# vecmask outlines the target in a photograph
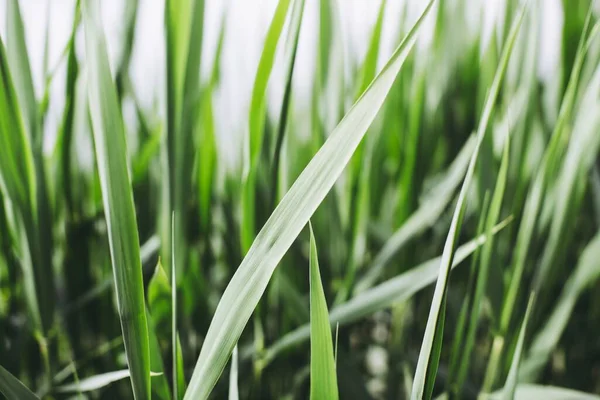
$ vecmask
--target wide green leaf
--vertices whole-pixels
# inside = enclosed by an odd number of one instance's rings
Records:
[[[203,399],[207,398],[222,372],[239,337],[263,293],[276,267],[342,172],[382,105],[403,63],[416,40],[416,34],[434,2],[430,2],[418,21],[402,43],[396,50],[381,72],[329,137],[325,144],[313,158],[284,197],[257,236],[251,247],[229,283],[220,301],[208,331],[185,398],[190,399]]]
[[[103,31],[100,19],[100,9],[98,0],[86,0],[83,4],[83,17],[85,32],[86,55],[88,60],[89,100],[97,163],[107,226],[119,313],[134,395],[136,399],[150,399],[150,365],[149,342],[146,318],[139,241],[133,198],[127,162],[127,150],[124,126],[121,115],[115,86],[111,76]]]

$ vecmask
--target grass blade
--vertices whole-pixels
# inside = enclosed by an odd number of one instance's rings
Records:
[[[459,364],[459,372],[457,375],[457,387],[461,388],[466,378],[474,344],[482,306],[483,298],[488,286],[488,278],[492,262],[492,255],[494,248],[494,240],[491,236],[483,246],[481,253],[481,258],[479,268],[477,272],[477,278],[473,300],[470,311],[470,318],[466,333],[464,346],[461,348],[462,358]],[[490,235],[494,226],[498,221],[507,180],[509,155],[509,144],[510,136],[507,135],[501,164],[485,224],[485,231],[486,235]]]
[[[41,263],[35,262],[39,259],[38,246],[38,238],[36,230],[37,202],[37,192],[34,162],[29,137],[25,129],[24,120],[21,113],[4,46],[0,39],[0,187],[15,209],[18,219],[19,228],[23,237],[19,241],[25,284],[26,300],[34,327],[41,331],[49,329],[51,323],[50,312],[47,307],[52,304],[52,300],[42,301],[52,296],[47,285],[51,281],[51,277],[46,276],[49,271],[42,267]]]
[[[314,400],[321,399],[329,399],[334,400],[338,398],[338,392],[336,371],[331,330],[326,300],[320,276],[316,243],[312,227],[309,222],[310,238],[310,314],[311,346],[310,399]]]
[[[88,61],[89,100],[96,154],[109,240],[110,250],[118,302],[119,313],[134,395],[136,399],[150,399],[150,365],[149,342],[146,317],[139,242],[133,198],[127,162],[127,153],[124,128],[115,86],[111,77],[104,36],[99,18],[101,14],[99,4],[96,0],[86,0],[83,4],[83,16],[85,31],[86,54]]]
[[[457,239],[459,234],[466,205],[466,196],[473,178],[475,166],[478,156],[479,150],[487,129],[490,116],[496,100],[501,82],[504,75],[513,46],[525,11],[525,6],[513,24],[509,37],[502,54],[499,65],[487,98],[477,133],[477,142],[459,196],[445,245],[442,257],[439,277],[437,282],[416,370],[411,397],[414,400],[426,398],[431,398],[435,381],[441,348],[446,296],[449,280],[449,274]]]
[[[452,199],[456,189],[463,180],[475,143],[473,136],[465,144],[463,148],[450,167],[446,175],[422,204],[404,223],[385,243],[362,278],[356,285],[355,292],[359,293],[370,287],[378,280],[393,257],[413,238],[435,223]]]
[[[113,383],[130,377],[130,369],[125,369],[96,375],[80,380],[75,383],[63,385],[56,388],[57,391],[61,393],[81,393],[93,391],[103,388]],[[160,374],[152,373],[152,376],[156,376]]]
[[[535,299],[535,295],[532,293],[530,297],[525,315],[522,322],[516,346],[513,354],[513,358],[511,364],[504,388],[503,397],[506,400],[514,400],[517,385],[517,381],[524,343],[527,325],[528,323],[533,303]]]
[[[264,129],[264,122],[266,115],[266,91],[268,82],[274,63],[276,50],[283,28],[290,3],[290,0],[279,0],[273,18],[269,27],[257,70],[250,103],[249,116],[248,146],[243,173],[241,238],[242,252],[246,253],[250,247],[255,237],[256,228],[255,223],[255,188],[257,176],[257,168],[263,143]]]
[[[239,400],[238,381],[238,350],[236,345],[233,351],[232,355],[231,364],[231,368],[229,380],[229,391],[228,400]]]
[[[400,275],[363,292],[345,303],[332,308],[330,315],[330,322],[332,326],[336,324],[345,325],[356,321],[394,304],[403,302],[410,298],[417,292],[435,281],[439,271],[441,257],[437,257],[421,264]],[[265,356],[266,364],[282,352],[310,338],[310,324],[305,324],[282,337],[266,351]],[[457,248],[453,263],[453,268],[459,265],[486,241],[486,236],[482,235]],[[495,227],[494,234],[502,229],[509,223],[511,219],[507,219]]]
[[[404,61],[415,42],[417,32],[433,3],[431,1],[426,9],[405,39],[392,56],[381,72],[329,137],[327,141],[303,171],[279,204],[258,235],[227,287],[220,301],[210,326],[191,380],[185,399],[203,399],[207,398],[222,372],[236,343],[278,264],[340,175],[381,107]]]
[[[5,396],[7,400],[39,400],[39,397],[32,392],[19,380],[3,367],[0,364],[0,392]]]
[[[519,379],[526,382],[534,380],[549,360],[552,352],[556,347],[565,329],[570,316],[581,293],[600,277],[600,266],[598,262],[600,258],[600,234],[597,234],[585,248],[575,270],[567,281],[552,313],[538,333],[536,334],[528,351],[519,374]]]

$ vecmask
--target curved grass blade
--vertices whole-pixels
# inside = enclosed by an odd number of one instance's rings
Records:
[[[449,273],[466,206],[466,196],[472,181],[480,147],[485,135],[491,115],[516,37],[519,31],[525,10],[525,5],[513,24],[509,37],[502,54],[499,65],[487,98],[477,133],[477,143],[468,167],[459,196],[445,245],[442,257],[440,271],[435,290],[415,374],[411,399],[431,399],[440,355],[443,329],[446,296],[449,280]]]
[[[130,369],[125,369],[96,375],[80,380],[77,382],[60,386],[56,388],[56,391],[62,393],[81,393],[88,392],[100,389],[120,380],[125,379],[130,377]],[[162,374],[151,373],[152,376],[157,376]]]
[[[483,246],[481,253],[481,258],[479,267],[477,273],[477,279],[470,312],[470,317],[465,336],[465,341],[461,349],[462,356],[458,365],[457,384],[458,389],[462,387],[466,379],[470,362],[481,311],[483,299],[488,286],[488,278],[492,262],[492,255],[494,247],[494,239],[491,237]],[[507,135],[503,155],[487,217],[485,223],[485,231],[486,235],[491,235],[491,231],[499,219],[504,193],[506,186],[508,172],[509,150],[510,136]]]
[[[41,319],[45,335],[47,336],[53,322],[55,297],[54,292],[54,278],[52,262],[52,250],[53,246],[51,205],[46,180],[46,174],[42,149],[43,145],[43,133],[41,127],[41,116],[35,95],[25,37],[25,30],[21,16],[18,0],[9,0],[7,6],[8,21],[7,26],[7,45],[8,59],[26,133],[31,141],[31,148],[34,164],[36,193],[35,206],[28,212],[32,215],[23,215],[24,222],[27,233],[31,254],[33,270],[38,296]]]
[[[578,298],[582,292],[600,277],[600,265],[598,261],[600,257],[600,234],[597,234],[585,248],[575,270],[567,281],[552,313],[538,333],[536,334],[528,351],[519,374],[520,381],[531,382],[537,377],[550,358],[552,352],[556,347],[567,325]]]
[[[285,89],[279,117],[276,140],[271,165],[271,181],[272,199],[273,207],[277,203],[279,190],[279,168],[282,148],[286,130],[292,92],[292,81],[298,45],[301,23],[302,23],[305,0],[295,0],[291,15],[290,27],[286,38],[285,49],[285,67],[284,71],[286,72]]]
[[[471,135],[450,167],[445,177],[432,191],[425,201],[385,243],[362,278],[356,285],[355,292],[359,293],[371,287],[382,275],[386,267],[396,254],[413,238],[423,232],[439,220],[440,216],[452,199],[456,189],[463,180],[475,143],[475,138]]]
[[[39,397],[37,396],[30,390],[19,380],[13,375],[3,367],[0,364],[0,392],[5,396],[7,400],[39,400]]]
[[[317,249],[312,226],[309,221],[310,239],[310,264],[309,268],[310,282],[310,311],[311,317],[310,321],[311,339],[310,383],[310,400],[327,399],[334,400],[339,398],[338,393],[337,380],[332,338],[326,299],[323,288],[319,269]]]
[[[533,303],[535,299],[535,295],[532,293],[529,300],[525,315],[522,322],[518,339],[513,355],[513,357],[504,388],[503,393],[503,398],[506,400],[514,400],[519,370],[523,349],[527,325],[528,323]]]
[[[403,63],[416,40],[416,35],[433,3],[431,1],[424,12],[378,76],[329,137],[325,144],[313,158],[281,201],[258,235],[227,287],[220,301],[210,326],[191,380],[185,399],[203,399],[207,398],[222,372],[236,343],[253,311],[261,297],[276,267],[342,172],[382,105]]]
[[[345,303],[333,308],[330,313],[330,322],[332,326],[337,324],[344,325],[351,323],[392,305],[405,301],[411,297],[417,292],[435,281],[439,271],[441,257],[437,257],[421,264],[398,276],[365,291],[354,297]],[[310,338],[310,324],[305,324],[282,337],[266,351],[264,356],[266,365],[281,353]],[[487,240],[485,234],[480,236],[461,246],[457,250],[453,262],[452,268],[459,265]],[[494,234],[501,230],[510,222],[510,218],[495,226]]]
[[[266,115],[266,91],[269,78],[274,64],[277,45],[279,41],[291,0],[279,0],[273,18],[269,27],[257,70],[250,103],[249,115],[248,148],[244,165],[243,177],[241,227],[241,238],[242,252],[246,253],[250,247],[255,237],[255,188],[257,176],[257,168],[263,143],[264,129],[264,122]]]
[[[5,194],[19,211],[23,213],[31,213],[36,209],[35,198],[36,191],[33,158],[29,137],[26,133],[8,63],[8,59],[2,41],[0,40],[0,151],[0,186]],[[39,313],[37,318],[39,323]]]
[[[139,242],[133,198],[127,162],[127,154],[124,127],[119,108],[116,89],[111,77],[103,31],[99,20],[100,12],[99,3],[95,0],[86,0],[83,4],[83,17],[85,32],[86,53],[88,61],[89,99],[95,148],[108,233],[118,306],[128,364],[131,371],[133,391],[136,399],[150,399],[150,365],[149,342],[146,317]]]

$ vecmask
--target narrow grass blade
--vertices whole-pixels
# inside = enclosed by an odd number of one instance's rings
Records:
[[[27,132],[34,147],[38,147],[41,143],[38,115],[38,109],[34,91],[30,65],[25,39],[25,33],[18,0],[9,0],[7,4],[7,48],[8,58],[16,91],[21,107],[24,124]]]
[[[164,374],[164,366],[160,347],[151,313],[147,309],[147,319],[149,338],[150,364],[151,370],[152,371],[160,375],[151,380],[151,388],[153,396],[157,396],[159,400],[172,400],[170,389],[165,375]]]
[[[392,56],[381,72],[329,137],[327,141],[303,171],[279,204],[258,235],[227,287],[220,301],[208,331],[186,395],[184,399],[203,399],[207,398],[222,372],[236,343],[278,264],[340,175],[381,107],[401,67],[416,39],[416,35],[433,3],[431,1],[426,9],[405,39]]]
[[[292,93],[292,80],[296,58],[301,24],[303,19],[304,8],[305,0],[295,0],[291,14],[290,25],[285,45],[285,89],[280,111],[277,129],[277,135],[271,163],[271,182],[272,198],[273,208],[279,199],[277,197],[279,192],[279,168],[282,148],[286,130]]]
[[[238,351],[237,346],[233,350],[231,362],[231,367],[229,379],[229,389],[228,400],[239,400],[238,379]]]
[[[483,246],[481,253],[481,258],[479,267],[477,273],[477,279],[472,303],[470,311],[470,317],[465,338],[465,342],[461,350],[462,357],[458,365],[459,371],[457,378],[457,387],[461,388],[466,379],[473,349],[482,306],[483,299],[488,287],[488,276],[492,267],[500,267],[497,265],[492,265],[492,255],[494,248],[494,238],[490,237]],[[509,148],[510,136],[507,135],[501,164],[485,224],[485,231],[486,235],[491,235],[492,230],[499,218],[505,189],[507,180],[509,155]]]
[[[62,393],[81,393],[93,391],[106,387],[113,383],[130,377],[130,373],[129,369],[125,369],[96,375],[78,381],[78,382],[70,384],[62,385],[56,388],[56,391]],[[152,373],[151,376],[156,376],[161,374]]]
[[[117,295],[119,312],[128,364],[131,371],[133,391],[136,399],[150,399],[150,366],[149,343],[146,318],[139,242],[133,198],[127,162],[127,153],[124,128],[115,87],[111,77],[104,36],[99,18],[101,14],[99,4],[96,0],[86,0],[83,4],[83,16],[85,31],[86,54],[88,62],[89,94],[90,109],[96,154],[109,240],[111,257]]]
[[[5,396],[7,400],[39,400],[39,397],[37,396],[31,391],[19,380],[8,371],[4,367],[0,366],[0,392]]]
[[[277,45],[279,41],[291,0],[279,0],[272,20],[268,30],[256,74],[251,99],[249,113],[248,148],[244,164],[242,197],[241,230],[241,238],[242,252],[246,253],[250,247],[255,237],[256,228],[255,223],[255,186],[258,172],[257,168],[263,143],[264,129],[264,122],[266,115],[266,91],[269,78],[274,64]]]
[[[334,400],[338,398],[338,393],[337,380],[332,338],[326,299],[323,288],[319,268],[317,250],[316,244],[312,227],[309,222],[310,238],[310,314],[311,346],[310,399],[314,400],[321,399],[330,399]]]
[[[19,237],[18,243],[21,254],[25,284],[26,300],[34,327],[40,331],[47,331],[51,323],[51,311],[50,307],[53,302],[53,294],[49,285],[52,281],[44,260],[39,260],[39,239],[36,227],[38,210],[36,181],[34,161],[30,137],[26,130],[17,95],[3,44],[0,39],[0,187],[15,209],[17,213]]]
[[[475,166],[478,156],[479,150],[487,129],[490,116],[495,104],[498,93],[519,28],[525,11],[525,6],[514,22],[509,37],[502,54],[499,65],[487,98],[477,133],[477,142],[459,196],[445,245],[442,257],[439,277],[437,282],[416,370],[411,397],[414,400],[431,398],[438,366],[441,348],[446,296],[449,280],[449,274],[457,239],[459,234],[466,205],[466,196],[473,178]]]
[[[291,0],[279,0],[265,39],[265,41],[256,74],[251,99],[249,114],[249,159],[250,165],[254,165],[257,161],[260,155],[263,138],[263,128],[265,116],[266,98],[266,91],[267,85],[274,63],[276,50],[286,18],[289,6]]]
[[[532,293],[529,299],[528,306],[524,317],[521,326],[516,346],[512,357],[512,361],[505,384],[503,392],[503,400],[514,400],[520,364],[523,350],[526,331],[533,303],[535,300],[535,295]]]
[[[535,336],[523,362],[519,375],[519,379],[526,382],[535,380],[550,358],[552,351],[556,348],[576,305],[577,300],[582,292],[593,284],[600,276],[600,265],[598,261],[600,257],[600,237],[598,233],[585,248],[575,270],[567,281],[554,309],[546,322]]]
[[[417,292],[435,281],[439,273],[441,257],[436,257],[417,266],[398,276],[365,291],[343,304],[332,308],[330,315],[330,322],[332,326],[336,324],[345,325],[356,321],[394,304],[403,302],[410,298]],[[310,324],[305,324],[282,337],[269,348],[265,354],[266,364],[272,360],[281,353],[310,338]],[[486,241],[486,236],[482,235],[457,248],[453,263],[453,268],[459,265]],[[494,234],[502,229],[509,223],[511,219],[507,219],[495,227]]]
[[[457,188],[463,180],[475,143],[475,137],[470,137],[450,167],[442,181],[435,187],[422,204],[386,242],[378,253],[362,278],[358,282],[355,289],[355,293],[360,293],[373,285],[382,275],[386,267],[397,253],[412,239],[427,229],[437,221],[452,199]]]
[[[462,385],[456,381],[460,373],[459,369],[462,368],[460,362],[463,356],[462,348],[465,342],[465,332],[469,321],[468,316],[472,307],[477,277],[480,255],[481,251],[477,249],[471,261],[469,275],[466,290],[464,293],[462,304],[456,324],[449,365],[449,373],[447,389],[451,397],[457,396],[461,393]],[[489,207],[489,192],[486,191],[482,205],[477,226],[477,230],[478,236],[483,234],[485,229],[485,223]]]

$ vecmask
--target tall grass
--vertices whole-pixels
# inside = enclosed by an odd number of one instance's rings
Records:
[[[503,18],[488,25],[469,17],[483,6],[476,0],[376,1],[364,56],[357,57],[344,25],[344,1],[318,0],[318,23],[307,24],[309,1],[278,0],[262,41],[258,65],[235,65],[255,73],[240,141],[220,148],[221,120],[231,114],[216,101],[225,77],[222,54],[230,45],[230,7],[218,18],[216,44],[208,43],[205,0],[164,0],[164,16],[165,86],[162,112],[146,108],[131,79],[136,47],[147,38],[138,34],[139,1],[123,2],[123,34],[117,58],[109,59],[101,15],[105,4],[98,0],[76,0],[70,34],[57,66],[48,65],[50,21],[46,37],[41,99],[36,94],[20,0],[6,0],[6,33],[0,40],[0,391],[7,399],[125,398],[170,400],[220,398],[265,399],[600,398],[597,329],[599,325],[600,117],[600,23],[589,0],[564,0],[558,69],[544,80],[538,73],[544,0],[500,2]],[[315,30],[314,81],[299,81],[299,56],[306,28]],[[49,94],[61,69],[66,76],[60,123],[52,127],[47,116],[56,99]],[[308,106],[299,100],[298,83],[310,89]],[[239,155],[240,161],[233,169],[225,161],[225,151]],[[384,31],[396,34],[393,52],[385,47]],[[282,86],[281,97],[272,96],[269,85]],[[215,54],[203,59],[207,45]],[[43,148],[52,136],[52,149]]]

